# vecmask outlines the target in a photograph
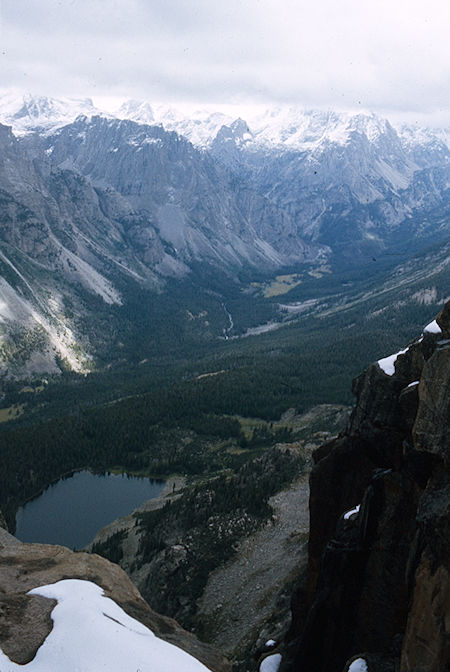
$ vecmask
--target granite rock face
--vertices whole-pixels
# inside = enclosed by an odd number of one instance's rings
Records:
[[[369,671],[446,672],[450,664],[450,307],[449,301],[434,324],[397,356],[393,373],[388,373],[376,362],[353,383],[357,402],[346,429],[338,438],[317,450],[311,478],[309,564],[308,584],[302,596],[302,606],[294,611],[288,653],[281,669],[310,672],[343,672],[356,658],[364,658]]]
[[[162,616],[151,610],[123,571],[116,565],[98,556],[85,553],[75,553],[64,547],[39,544],[23,544],[4,530],[0,528],[0,649],[13,661],[19,664],[26,664],[32,660],[52,628],[51,613],[56,601],[36,595],[26,595],[33,588],[69,578],[91,581],[102,587],[106,596],[112,598],[127,614],[150,628],[158,637],[186,651],[213,671],[227,672],[231,669],[227,661],[211,647],[198,641],[194,636],[184,630],[172,619]]]

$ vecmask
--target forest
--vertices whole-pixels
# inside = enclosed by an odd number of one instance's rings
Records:
[[[258,444],[267,446],[283,437],[257,435],[252,446],[242,432],[236,416],[275,421],[290,407],[301,413],[320,403],[351,404],[351,380],[371,362],[397,350],[419,334],[424,324],[434,317],[437,307],[408,301],[386,303],[388,296],[384,294],[360,301],[341,300],[324,307],[320,313],[306,315],[274,331],[258,336],[225,340],[193,336],[184,340],[174,318],[166,327],[167,344],[158,352],[158,338],[162,337],[163,313],[154,314],[159,320],[146,352],[148,357],[136,364],[127,359],[108,368],[101,368],[86,377],[67,371],[49,380],[16,381],[3,379],[3,408],[19,403],[25,412],[0,425],[0,507],[13,530],[15,509],[62,475],[86,467],[96,470],[116,468],[157,476],[173,473],[193,474],[212,473],[230,465],[237,458],[225,450],[217,452],[210,450],[211,440],[231,442],[250,453]],[[229,309],[238,314],[237,291],[228,288]],[[126,310],[135,311],[129,318],[138,319],[137,297]],[[269,310],[263,299],[254,301],[255,310]],[[222,321],[226,318],[221,304],[214,299]],[[186,445],[180,439],[180,433],[192,433]],[[324,287],[329,289],[331,278],[324,278]],[[300,291],[298,287],[291,291],[295,297]],[[447,277],[443,271],[443,287]]]

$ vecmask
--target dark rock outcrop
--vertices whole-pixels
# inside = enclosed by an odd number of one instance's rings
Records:
[[[365,660],[368,671],[447,672],[450,667],[450,307],[449,301],[432,328],[427,330],[395,359],[395,372],[390,375],[376,362],[353,383],[357,402],[346,429],[338,438],[317,450],[311,478],[309,564],[308,587],[302,596],[308,604],[294,610],[291,637],[281,670],[317,672],[343,672],[357,657]]]

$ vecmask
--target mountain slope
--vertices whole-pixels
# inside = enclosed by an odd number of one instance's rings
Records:
[[[387,121],[373,116],[276,109],[246,121],[217,113],[188,118],[163,108],[130,101],[120,112],[141,122],[98,115],[91,102],[28,98],[17,101],[0,100],[0,117],[7,118],[21,134],[19,140],[5,127],[0,128],[1,267],[2,271],[2,360],[14,374],[57,370],[62,362],[80,372],[90,369],[99,355],[108,366],[113,351],[124,347],[122,360],[129,356],[133,343],[143,342],[149,332],[163,342],[162,314],[179,333],[195,332],[206,338],[235,335],[265,321],[291,319],[304,301],[313,300],[319,313],[329,299],[329,309],[365,300],[368,282],[373,295],[385,296],[386,275],[396,262],[406,262],[417,252],[448,237],[448,177],[450,161],[444,134],[405,129],[398,133]],[[280,309],[257,292],[259,286],[276,278],[278,271],[293,286]],[[182,316],[206,315],[200,329],[195,317],[189,326]],[[226,286],[233,289],[233,316],[229,310]],[[174,131],[166,131],[164,125],[189,135],[196,146]],[[255,315],[241,327],[234,317]],[[187,305],[186,295],[196,298]]]
[[[286,215],[267,200],[238,183],[228,172],[175,133],[169,133],[158,127],[143,126],[127,121],[115,121],[96,117],[89,121],[81,119],[61,130],[47,140],[52,163],[60,167],[69,166],[80,172],[97,186],[112,188],[126,198],[133,208],[148,217],[148,224],[158,228],[161,237],[172,251],[173,258],[189,263],[193,259],[217,263],[221,261],[234,265],[268,263],[275,266],[314,259],[319,251],[307,247],[297,236],[294,225]]]
[[[56,371],[55,354],[71,368],[81,371],[89,368],[89,355],[98,351],[98,340],[108,336],[89,307],[91,294],[102,300],[106,322],[116,321],[113,331],[121,330],[126,311],[122,317],[113,310],[143,291],[149,296],[144,303],[152,304],[151,296],[159,295],[169,278],[184,278],[201,264],[203,269],[195,282],[201,281],[209,265],[234,282],[235,273],[244,267],[274,269],[287,263],[311,262],[323,254],[322,248],[307,246],[293,234],[293,222],[265,199],[235,183],[229,173],[180,137],[161,129],[95,117],[90,121],[84,117],[44,139],[31,134],[18,141],[7,127],[0,127],[0,195],[2,202],[0,243],[2,247],[3,335],[3,361],[10,365],[15,361],[25,372]],[[219,296],[215,301],[224,313]]]

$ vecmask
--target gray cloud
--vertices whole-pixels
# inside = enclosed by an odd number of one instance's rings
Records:
[[[412,112],[444,112],[447,108],[450,77],[447,30],[450,17],[450,4],[445,0],[395,0],[339,0],[226,0],[15,0],[1,0],[1,27],[2,85],[18,87],[51,95],[108,95],[167,100],[227,103],[234,101],[301,104],[310,106],[353,107],[360,105],[373,109]]]

